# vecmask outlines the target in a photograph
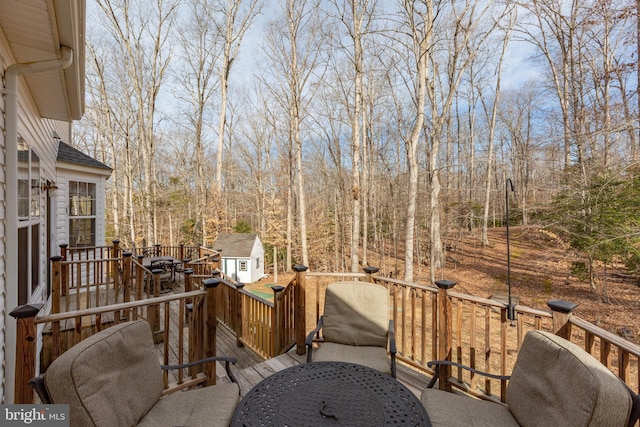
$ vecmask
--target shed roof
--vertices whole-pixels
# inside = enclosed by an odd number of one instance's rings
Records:
[[[214,245],[214,249],[221,252],[223,258],[230,257],[250,257],[255,241],[258,237],[257,234],[241,233],[235,233],[233,234],[219,234]]]

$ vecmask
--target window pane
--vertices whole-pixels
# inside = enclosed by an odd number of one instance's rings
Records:
[[[20,136],[18,144],[18,214],[19,220],[27,220],[29,216],[29,205],[30,201],[29,190],[29,146]]]
[[[69,244],[71,247],[86,246],[95,246],[95,219],[89,218],[85,219],[69,219]]]
[[[96,215],[96,205],[95,201],[96,195],[96,184],[72,181],[69,184],[69,204],[70,216],[92,216]]]

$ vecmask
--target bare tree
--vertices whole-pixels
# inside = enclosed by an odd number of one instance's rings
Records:
[[[156,104],[165,76],[171,53],[166,48],[167,39],[173,24],[178,1],[174,0],[170,1],[159,0],[134,3],[123,0],[96,0],[103,14],[106,28],[116,42],[121,60],[115,64],[123,68],[125,80],[121,81],[120,94],[130,98],[136,115],[134,128],[135,138],[139,142],[142,156],[142,193],[144,221],[146,240],[149,245],[156,240],[155,232],[156,228],[155,210],[154,165],[156,148],[155,129]]]
[[[229,78],[232,66],[238,55],[243,38],[250,27],[256,15],[259,11],[258,0],[213,0],[212,4],[213,8],[210,12],[209,16],[222,39],[222,49],[218,72],[220,92],[220,102],[218,118],[218,133],[216,175],[216,197],[221,197],[222,191],[223,152],[224,148],[225,130],[227,118],[227,110]]]
[[[212,24],[212,15],[215,15],[214,2],[210,0],[189,0],[186,5],[187,10],[176,34],[182,48],[179,55],[180,60],[176,69],[175,80],[179,89],[176,93],[176,98],[186,103],[180,118],[185,122],[179,124],[186,134],[191,134],[194,142],[195,188],[195,219],[201,231],[200,244],[207,246],[207,220],[209,213],[207,209],[209,202],[208,193],[211,186],[207,185],[209,174],[207,170],[205,153],[206,141],[212,135],[206,131],[206,121],[211,111],[211,102],[220,82],[215,77],[220,56],[222,36]]]
[[[305,199],[304,170],[302,162],[302,138],[301,129],[306,107],[310,99],[311,81],[322,58],[323,31],[319,13],[319,4],[318,0],[306,1],[287,0],[283,7],[283,19],[272,21],[266,39],[267,43],[266,50],[274,70],[282,81],[278,84],[269,83],[272,94],[282,108],[287,111],[288,121],[288,138],[290,147],[291,163],[296,168],[291,171],[290,194],[289,200],[293,202],[293,192],[295,187],[297,202],[300,246],[302,264],[308,265],[306,204]],[[288,240],[291,241],[293,232],[291,225],[293,204],[291,202],[288,209],[289,224],[288,229]]]

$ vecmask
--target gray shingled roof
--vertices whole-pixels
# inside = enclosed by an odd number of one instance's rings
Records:
[[[64,142],[60,141],[58,150],[57,161],[65,162],[85,166],[101,169],[113,170],[112,168],[101,162],[85,154]]]
[[[244,257],[245,258],[250,256],[257,234],[239,233],[232,234],[219,234],[214,245],[214,249],[222,252],[222,256],[234,258]]]

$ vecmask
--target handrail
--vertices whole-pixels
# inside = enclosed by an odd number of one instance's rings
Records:
[[[153,304],[159,304],[206,295],[206,291],[202,290],[197,290],[189,292],[165,295],[163,296],[121,303],[105,306],[46,315],[35,317],[34,322],[37,324],[74,319],[78,317],[102,314],[118,311],[126,310]]]

